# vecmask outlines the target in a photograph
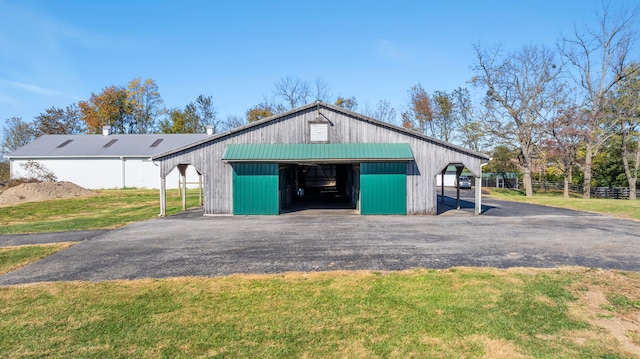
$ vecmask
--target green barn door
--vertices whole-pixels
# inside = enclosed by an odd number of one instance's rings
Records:
[[[364,215],[406,214],[406,162],[386,162],[384,163],[362,163],[360,167],[360,213]]]
[[[274,163],[233,163],[233,213],[236,215],[275,215],[279,214],[278,182],[278,164]]]

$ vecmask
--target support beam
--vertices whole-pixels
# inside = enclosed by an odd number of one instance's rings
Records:
[[[182,189],[181,196],[182,194],[182,210],[185,211],[186,211],[187,207],[186,200],[186,176],[187,175],[183,176]]]
[[[455,183],[456,187],[456,208],[459,210],[461,208],[460,197],[460,186],[459,184],[460,176],[464,168],[464,166],[456,165],[456,179]]]
[[[482,177],[482,173],[480,173],[480,176],[476,176],[475,183],[475,214],[479,216],[482,212],[481,201],[481,195]]]
[[[163,217],[166,216],[166,179],[165,177],[161,177],[160,190],[160,212],[159,216]]]
[[[203,204],[203,178],[202,174],[198,173],[199,185],[199,205],[202,206]]]
[[[126,167],[125,158],[121,156],[120,158],[121,162],[121,188],[126,188]]]
[[[179,172],[182,179],[181,193],[182,199],[182,211],[186,211],[187,207],[186,200],[186,173],[188,165],[189,164],[180,164],[176,167],[178,167]]]
[[[441,173],[441,204],[444,204],[445,202],[445,198],[444,200],[445,194],[445,183],[444,185],[445,180],[445,176],[447,169],[448,165]]]

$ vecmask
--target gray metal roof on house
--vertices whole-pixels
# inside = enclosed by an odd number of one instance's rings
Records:
[[[115,134],[107,136],[99,135],[44,135],[4,157],[11,158],[35,158],[80,157],[151,157],[158,154],[199,141],[211,135],[204,134]]]

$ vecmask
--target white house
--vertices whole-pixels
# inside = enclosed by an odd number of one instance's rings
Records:
[[[5,156],[10,162],[11,178],[28,177],[25,165],[28,161],[35,161],[56,175],[58,181],[69,181],[88,189],[106,189],[130,187],[155,189],[160,188],[160,170],[158,164],[151,159],[152,156],[199,141],[210,135],[204,134],[109,134],[109,130],[105,129],[102,135],[45,135]],[[199,175],[191,166],[186,173],[187,187],[198,187]],[[179,188],[179,172],[177,168],[168,175],[166,182],[168,188]]]

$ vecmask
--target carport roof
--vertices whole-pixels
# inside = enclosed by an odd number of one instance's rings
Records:
[[[230,162],[289,162],[320,161],[324,162],[371,161],[409,161],[415,159],[408,143],[351,143],[349,144],[233,144],[227,145],[222,160]]]

